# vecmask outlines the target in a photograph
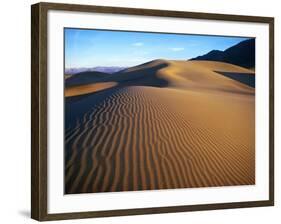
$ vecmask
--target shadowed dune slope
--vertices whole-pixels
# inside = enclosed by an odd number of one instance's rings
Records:
[[[82,85],[91,84],[95,82],[97,82],[101,79],[109,75],[106,73],[100,72],[90,71],[88,72],[83,72],[73,75],[69,76],[66,76],[65,83],[65,88],[70,87]]]
[[[180,188],[243,185],[255,184],[255,107],[254,88],[219,74],[213,71],[254,74],[249,70],[229,64],[217,62],[203,61],[175,61],[155,60],[155,61],[127,69],[121,72],[113,74],[98,81],[103,83],[115,81],[116,85],[98,92],[66,98],[65,107],[65,193],[81,193],[144,190]]]

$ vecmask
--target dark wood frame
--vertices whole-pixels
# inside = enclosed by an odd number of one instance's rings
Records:
[[[41,221],[65,219],[117,216],[147,214],[163,213],[221,209],[249,207],[270,206],[274,206],[274,18],[266,17],[231,15],[202,13],[175,11],[168,11],[132,8],[124,8],[97,6],[49,3],[39,3],[31,6],[31,37],[32,41],[31,48],[31,57],[32,61],[31,66],[31,113],[32,111],[31,131],[32,136],[31,155],[31,218]],[[69,213],[48,214],[47,209],[47,111],[47,14],[48,10],[61,10],[70,11],[93,12],[151,16],[204,19],[263,23],[269,24],[269,60],[270,64],[269,68],[270,80],[270,105],[269,110],[270,114],[269,127],[270,133],[269,154],[269,200],[227,203],[195,205],[132,209],[101,211],[96,211]]]

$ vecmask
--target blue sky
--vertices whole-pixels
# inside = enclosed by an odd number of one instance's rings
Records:
[[[65,28],[65,67],[68,68],[93,67],[100,66],[132,66],[156,59],[185,60],[201,55],[205,54],[212,50],[223,50],[249,38],[235,37],[209,36],[203,35],[171,34],[150,33],[140,32],[110,31],[102,30],[91,30],[81,29]]]

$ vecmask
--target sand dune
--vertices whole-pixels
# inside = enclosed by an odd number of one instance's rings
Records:
[[[245,93],[251,94],[255,91],[251,88],[247,88],[242,82],[239,82],[239,77],[235,80],[223,76],[221,73],[226,73],[251,75],[255,76],[254,71],[231,64],[221,62],[203,61],[171,61],[158,59],[154,61],[130,68],[118,73],[99,76],[92,75],[87,74],[84,79],[80,76],[73,77],[74,80],[67,79],[67,84],[70,81],[75,81],[75,86],[85,84],[115,82],[121,87],[128,86],[143,86],[166,87],[172,87],[186,89],[196,89],[200,88],[202,90],[220,90]]]
[[[69,87],[65,89],[65,97],[67,97],[83,95],[100,91],[113,87],[117,85],[117,83],[113,82],[106,82],[104,83],[98,83],[82,85]]]
[[[100,79],[105,77],[109,75],[107,73],[92,71],[86,71],[88,72],[83,72],[73,75],[66,75],[65,78],[65,86],[68,87],[66,88],[75,86],[91,84],[99,81]]]
[[[255,107],[254,88],[220,74],[215,71],[254,75],[253,71],[225,63],[205,61],[192,61],[188,62],[178,61],[155,60],[155,61],[131,68],[101,79],[96,83],[112,83],[116,84],[87,95],[83,95],[83,87],[72,94],[78,97],[66,97],[65,156],[65,193],[74,193],[144,190],[176,188],[248,185],[255,183]]]

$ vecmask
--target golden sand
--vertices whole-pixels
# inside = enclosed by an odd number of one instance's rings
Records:
[[[100,84],[90,84],[86,91],[85,86],[71,90],[66,96],[82,95],[93,89],[93,93],[77,102],[68,98],[69,114],[76,108],[83,108],[82,115],[74,118],[77,122],[66,130],[65,135],[66,152],[65,171],[65,187],[66,193],[75,193],[121,191],[200,187],[243,185],[250,185],[255,183],[255,89],[219,74],[214,71],[226,72],[249,73],[255,75],[253,71],[226,63],[201,61],[173,61],[158,60],[129,69],[121,73],[114,74]],[[96,90],[104,90],[101,94],[97,95]]]

